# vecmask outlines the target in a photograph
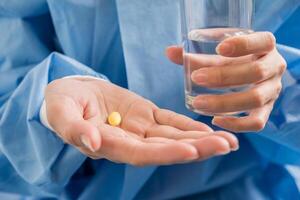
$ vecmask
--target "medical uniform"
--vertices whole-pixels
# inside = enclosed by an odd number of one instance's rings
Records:
[[[256,3],[255,30],[268,30],[274,32],[278,39],[278,48],[288,62],[288,71],[285,75],[283,92],[275,107],[265,130],[258,134],[245,134],[239,135],[241,149],[229,155],[213,158],[206,161],[189,164],[159,167],[155,166],[139,168],[123,164],[117,164],[104,160],[92,160],[83,155],[73,147],[66,144],[52,132],[40,123],[39,113],[44,97],[44,89],[50,81],[71,75],[87,75],[99,77],[105,77],[114,83],[129,89],[154,102],[162,108],[167,108],[205,122],[209,122],[209,118],[199,116],[187,110],[184,105],[183,69],[171,63],[164,55],[164,51],[167,46],[180,43],[180,14],[179,1],[174,0],[0,0],[0,191],[4,193],[12,193],[24,198],[94,199],[172,199],[176,198],[197,199],[242,199],[246,200],[273,199],[300,199],[300,190],[297,186],[295,177],[284,166],[289,165],[300,166],[300,28],[299,24],[300,12],[300,0],[261,0]]]

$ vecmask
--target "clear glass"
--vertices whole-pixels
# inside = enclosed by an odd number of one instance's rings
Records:
[[[195,97],[206,94],[220,94],[236,92],[243,90],[246,87],[224,88],[207,88],[197,85],[191,80],[191,76],[194,71],[201,68],[201,66],[193,64],[190,55],[195,54],[201,59],[201,56],[209,57],[210,56],[217,56],[216,48],[220,42],[229,37],[240,35],[248,34],[252,32],[251,28],[254,4],[254,0],[181,0],[181,14],[182,18],[181,22],[183,42],[184,52],[185,84],[185,90],[186,106],[191,110],[198,113],[211,116],[220,115],[231,115],[237,113],[210,113],[194,108],[192,103]]]

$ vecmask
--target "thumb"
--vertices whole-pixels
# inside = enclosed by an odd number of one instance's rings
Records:
[[[54,97],[46,99],[46,104],[47,116],[49,123],[53,128],[58,135],[67,143],[77,147],[82,147],[86,148],[91,151],[94,152],[100,149],[101,145],[101,136],[99,132],[97,127],[89,121],[85,120],[83,117],[82,111],[80,111],[84,109],[78,107],[78,105],[70,98],[63,97],[59,97],[52,96]]]
[[[93,124],[88,121],[84,120],[80,120],[69,123],[68,126],[67,124],[65,130],[62,134],[66,142],[77,147],[84,147],[93,152],[95,152],[100,149],[101,145],[101,136],[97,128]]]
[[[183,51],[182,47],[176,46],[171,46],[166,49],[166,56],[173,62],[179,65],[182,65],[183,63]]]

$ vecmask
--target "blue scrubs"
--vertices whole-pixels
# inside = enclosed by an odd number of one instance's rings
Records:
[[[274,32],[278,38],[278,47],[288,62],[289,69],[284,78],[284,89],[282,95],[278,101],[265,130],[258,134],[247,134],[239,135],[242,149],[229,155],[213,158],[206,161],[190,164],[159,167],[155,166],[139,168],[123,164],[117,164],[104,160],[94,161],[87,158],[74,148],[65,144],[54,134],[42,125],[39,118],[39,110],[44,97],[44,89],[50,81],[69,75],[89,75],[101,77],[105,76],[112,82],[139,94],[161,106],[209,123],[210,118],[200,117],[184,108],[183,72],[181,68],[171,63],[164,55],[164,50],[168,45],[180,43],[180,27],[179,0],[65,0],[61,1],[53,0],[0,0],[0,191],[4,193],[13,193],[25,198],[44,198],[51,197],[63,199],[170,199],[178,198],[199,199],[300,199],[300,194],[294,178],[285,168],[286,164],[299,166],[300,162],[300,62],[300,30],[299,26],[300,0],[257,0],[255,30],[269,30]]]

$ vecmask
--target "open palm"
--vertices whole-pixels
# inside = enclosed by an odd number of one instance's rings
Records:
[[[158,108],[155,104],[127,90],[107,82],[98,80],[74,79],[64,79],[55,82],[49,85],[46,91],[47,113],[49,121],[59,136],[66,142],[77,147],[82,152],[88,156],[95,159],[105,158],[115,162],[127,163],[135,165],[162,165],[200,160],[206,159],[213,156],[225,154],[238,148],[238,141],[234,136],[226,132],[215,132],[206,125],[174,112]],[[122,122],[119,127],[112,127],[106,123],[107,116],[114,111],[120,112],[122,118]]]

